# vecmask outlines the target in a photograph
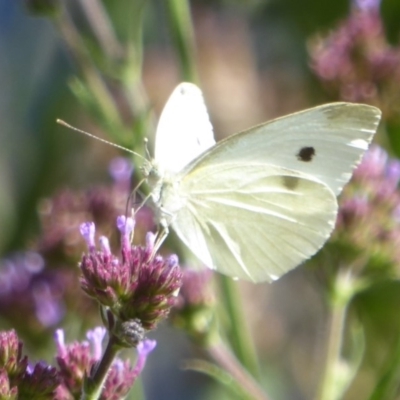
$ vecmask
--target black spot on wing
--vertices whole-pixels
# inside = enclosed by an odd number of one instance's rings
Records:
[[[298,160],[305,162],[311,162],[316,153],[314,147],[304,147],[302,148],[301,148],[296,156],[297,156]]]

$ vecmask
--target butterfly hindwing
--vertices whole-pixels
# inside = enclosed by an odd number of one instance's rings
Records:
[[[230,276],[257,282],[276,279],[312,255],[321,247],[332,231],[337,211],[337,202],[334,194],[327,186],[304,175],[262,164],[238,163],[234,165],[206,165],[195,170],[191,176],[181,182],[179,196],[186,197],[186,203],[177,213],[172,225],[177,234],[196,256],[208,266]]]

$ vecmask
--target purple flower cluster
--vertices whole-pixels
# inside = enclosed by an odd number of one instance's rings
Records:
[[[77,342],[69,344],[65,344],[63,331],[58,329],[56,333],[57,355],[56,359],[60,371],[61,383],[57,390],[57,400],[67,400],[77,398],[80,396],[85,379],[97,365],[101,358],[103,352],[102,343],[106,333],[105,329],[99,327],[87,333],[87,341]],[[148,355],[155,347],[156,343],[152,340],[144,340],[138,344],[137,349],[138,354],[136,365],[132,367],[128,360],[124,361],[118,358],[114,359],[104,383],[100,400],[118,400],[125,397],[136,379],[143,370]]]
[[[176,296],[181,284],[181,273],[176,255],[172,255],[165,259],[158,255],[154,255],[154,234],[148,232],[145,246],[132,246],[131,241],[135,222],[130,218],[118,217],[117,223],[121,236],[121,253],[119,258],[111,253],[108,239],[103,236],[99,238],[100,250],[95,249],[95,225],[91,223],[82,224],[81,232],[87,243],[89,252],[83,256],[80,265],[82,273],[81,282],[81,287],[86,294],[95,299],[104,307],[114,316],[115,320],[108,326],[111,330],[116,323],[119,327],[127,328],[123,323],[134,324],[139,322],[145,330],[152,330],[159,321],[167,316],[171,307],[176,303]]]
[[[22,343],[19,339],[15,331],[11,330],[6,332],[0,332],[0,398],[13,400],[20,399],[33,399],[54,400],[57,388],[61,381],[58,372],[55,368],[45,364],[44,362],[40,362],[32,366],[28,363],[28,358],[22,355]]]
[[[378,106],[387,117],[398,112],[393,107],[400,99],[398,88],[400,83],[400,47],[392,47],[387,43],[381,18],[379,14],[379,2],[375,0],[357,0],[349,17],[327,36],[316,38],[310,45],[311,65],[314,71],[326,88],[335,98],[355,102],[366,102]]]
[[[63,292],[61,283],[56,274],[44,271],[45,263],[43,258],[39,253],[32,251],[28,251],[23,253],[18,253],[11,256],[0,261],[0,309],[3,315],[12,318],[17,309],[24,310],[31,315],[32,325],[37,324],[33,317],[44,327],[49,327],[58,323],[64,315],[64,303],[62,297]],[[28,325],[28,319],[24,323]]]
[[[83,248],[79,227],[83,220],[92,219],[103,231],[110,231],[117,216],[126,211],[126,200],[129,195],[133,165],[129,160],[120,157],[113,160],[110,165],[110,174],[113,179],[113,185],[105,187],[96,187],[83,191],[64,190],[53,197],[42,201],[38,208],[41,226],[41,234],[30,242],[31,251],[14,253],[0,260],[0,311],[4,319],[7,319],[10,325],[18,328],[20,332],[29,331],[31,338],[34,333],[42,336],[44,331],[61,322],[67,312],[75,315],[83,312],[87,315],[97,315],[97,310],[76,285],[76,280],[80,270],[70,267],[81,255]],[[153,225],[152,216],[148,208],[144,208],[138,213],[136,236],[140,239]],[[20,314],[27,316],[21,324]],[[86,322],[91,323],[87,317]]]
[[[212,331],[214,316],[216,299],[212,284],[212,279],[213,273],[210,269],[194,270],[186,268],[183,272],[182,286],[178,296],[176,307],[173,310],[171,318],[173,324],[181,329],[185,330],[195,342],[202,344],[208,339]]]
[[[101,397],[101,400],[119,400],[125,396],[133,384],[144,368],[148,355],[152,352],[156,345],[156,341],[147,339],[138,344],[137,349],[138,354],[135,367],[131,368],[128,361],[123,361],[119,359],[115,360],[108,374]]]
[[[200,270],[196,270],[185,268],[183,274],[182,287],[179,294],[177,308],[205,306],[213,306],[215,303],[215,298],[214,293],[211,287],[213,272],[212,270],[205,268]]]
[[[33,365],[29,363],[27,356],[22,356],[22,350],[23,346],[15,331],[0,332],[0,398],[10,400],[24,399],[57,400],[71,400],[80,398],[85,379],[96,366],[103,355],[102,342],[106,332],[105,328],[98,328],[88,332],[86,341],[76,342],[66,345],[64,341],[64,334],[62,330],[56,331],[57,359],[58,369],[41,361]],[[152,340],[143,340],[137,346],[137,355],[136,365],[132,366],[130,361],[115,358],[109,370],[99,400],[117,400],[125,398],[133,384],[144,368],[147,357],[156,346],[156,342]]]
[[[19,399],[54,399],[55,392],[60,380],[59,372],[53,367],[42,361],[32,366],[28,366],[21,382],[18,386],[19,388]]]
[[[339,258],[333,265],[352,265],[355,272],[378,279],[399,277],[400,273],[398,266],[400,262],[400,191],[398,186],[400,181],[400,161],[389,158],[388,154],[381,148],[373,145],[370,150],[366,153],[362,162],[355,172],[351,181],[344,189],[340,199],[340,205],[336,228],[326,248],[333,257]]]
[[[79,256],[82,249],[81,244],[81,237],[79,233],[79,227],[83,220],[93,220],[99,230],[110,231],[117,216],[126,212],[129,208],[127,202],[129,196],[133,166],[130,161],[121,157],[111,160],[109,171],[114,183],[109,186],[97,186],[81,191],[63,190],[51,198],[43,199],[38,208],[41,226],[41,235],[36,241],[35,247],[45,258],[54,261],[66,260],[70,261],[71,257]],[[136,213],[137,229],[136,236],[139,240],[143,236],[138,234],[153,228],[154,224],[152,212],[148,207],[144,206]]]

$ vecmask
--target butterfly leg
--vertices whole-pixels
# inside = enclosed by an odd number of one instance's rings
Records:
[[[126,207],[126,214],[128,214],[128,211],[129,205],[132,201],[132,206],[133,208],[136,202],[136,195],[137,193],[141,194],[140,190],[139,189],[145,179],[142,179],[134,188],[131,192],[127,200]],[[133,214],[136,214],[146,203],[151,196],[151,193],[144,197],[144,198],[136,209]]]
[[[157,231],[154,243],[154,245],[152,253],[152,257],[154,257],[156,253],[159,249],[164,241],[168,235],[169,231],[169,228],[166,226],[160,226]]]

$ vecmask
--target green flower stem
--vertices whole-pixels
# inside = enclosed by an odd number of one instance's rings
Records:
[[[110,20],[102,4],[99,0],[80,0],[80,5],[84,11],[88,21],[91,26],[93,32],[105,55],[112,60],[119,60],[123,55],[123,48],[117,39]]]
[[[332,289],[332,295],[330,299],[330,316],[327,349],[321,384],[315,400],[337,400],[339,392],[341,394],[340,381],[340,375],[343,364],[342,355],[341,356],[346,316],[348,306],[357,289],[356,282],[350,271],[339,271]]]
[[[382,369],[378,382],[368,400],[384,400],[395,399],[398,391],[400,371],[400,338],[397,338],[397,341],[393,347],[389,360],[388,365]]]
[[[143,54],[143,22],[147,4],[146,0],[136,0],[129,3],[128,14],[134,16],[133,22],[128,26],[128,40],[126,46],[126,50],[127,56],[122,71],[120,79],[122,83],[122,90],[134,117],[135,124],[134,129],[135,131],[134,142],[129,144],[137,151],[143,148],[144,142],[143,138],[156,130],[156,119],[148,100],[147,94],[142,82]]]
[[[236,382],[248,395],[245,399],[260,400],[268,400],[269,398],[263,391],[259,384],[254,379],[243,367],[238,361],[237,359],[224,344],[221,340],[220,340],[209,345],[206,349],[209,354],[219,366],[229,373],[234,378]]]
[[[54,20],[75,59],[85,81],[91,91],[93,96],[97,101],[102,114],[107,121],[119,127],[123,125],[117,108],[113,98],[112,97],[97,70],[94,66],[89,57],[78,33],[68,15],[66,10],[63,12]]]
[[[136,0],[127,4],[129,7],[127,10],[128,14],[134,16],[132,23],[128,25],[127,42],[126,46],[127,56],[126,72],[124,78],[126,74],[129,78],[127,82],[129,86],[133,82],[141,82],[142,75],[143,53],[143,27],[144,15],[146,10],[147,0]]]
[[[129,144],[130,148],[132,147],[139,152],[138,149],[142,149],[144,145],[144,138],[150,133],[156,131],[156,119],[149,105],[147,94],[141,82],[137,81],[129,85],[124,84],[123,92],[129,104],[135,115],[135,135]]]
[[[143,146],[142,140],[146,133],[154,130],[154,126],[147,126],[150,119],[147,117],[149,106],[147,97],[141,81],[143,50],[142,32],[143,18],[146,2],[142,0],[129,3],[129,7],[126,11],[127,15],[132,15],[134,19],[129,26],[128,42],[124,49],[117,39],[111,23],[103,6],[99,0],[80,0],[81,5],[85,13],[100,46],[104,54],[110,59],[117,62],[116,68],[122,70],[119,79],[122,84],[121,91],[127,101],[134,116],[136,134],[134,138],[136,143],[129,143],[124,143],[124,131],[119,131],[112,134],[119,136],[118,141],[130,148],[136,149],[136,144],[140,140],[140,146]],[[117,64],[122,62],[122,67]]]
[[[229,337],[231,342],[232,347],[238,359],[250,374],[255,377],[259,377],[259,370],[258,363],[250,333],[247,328],[247,324],[243,314],[243,312],[240,301],[240,296],[238,292],[237,283],[230,278],[222,275],[218,277],[222,296],[230,323]]]
[[[195,55],[194,32],[191,18],[189,1],[185,0],[167,0],[166,4],[173,43],[178,56],[182,72],[182,76],[185,81],[196,82],[198,81],[198,76],[195,61]]]
[[[110,336],[107,346],[100,362],[95,369],[91,376],[87,378],[84,384],[83,392],[80,400],[95,400],[99,399],[106,378],[109,370],[113,361],[117,354],[120,348],[116,343],[115,337]]]

